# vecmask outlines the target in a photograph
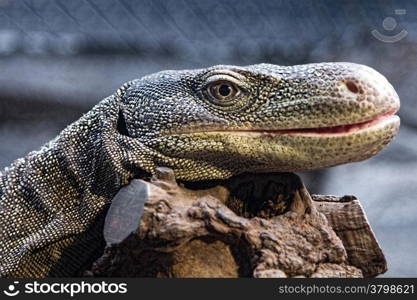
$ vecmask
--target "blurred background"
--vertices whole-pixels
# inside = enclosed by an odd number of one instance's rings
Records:
[[[199,68],[219,64],[245,65],[264,62],[286,65],[328,61],[347,61],[369,65],[384,74],[397,90],[403,103],[400,114],[403,123],[396,140],[377,156],[367,161],[301,174],[310,190],[316,193],[341,195],[354,194],[361,200],[374,231],[387,257],[389,271],[383,276],[398,277],[417,277],[417,150],[417,46],[417,4],[413,1],[260,1],[252,0],[210,1],[173,0],[169,1],[97,0],[47,1],[0,0],[0,170],[14,160],[41,146],[104,97],[112,93],[125,81],[165,69]]]

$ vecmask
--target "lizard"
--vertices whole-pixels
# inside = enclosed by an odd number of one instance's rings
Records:
[[[104,99],[50,142],[23,158],[18,159],[0,173],[0,277],[17,277],[73,276],[99,248],[103,217],[114,195],[133,178],[144,178],[152,175],[159,166],[171,168],[178,180],[189,181],[224,179],[241,173],[292,172],[310,170],[364,160],[378,153],[393,139],[399,128],[400,120],[396,113],[400,107],[399,97],[385,77],[372,68],[360,64],[338,62],[286,66],[260,64],[243,67],[227,65],[219,65],[202,69],[161,71],[123,84],[116,93]]]

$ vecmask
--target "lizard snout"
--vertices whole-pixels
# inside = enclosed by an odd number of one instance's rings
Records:
[[[337,92],[342,99],[358,101],[361,109],[368,110],[372,109],[379,112],[377,114],[394,113],[399,109],[400,105],[399,97],[393,87],[384,76],[377,71],[369,67],[363,65],[349,64],[347,65],[352,65],[352,72],[337,82],[336,87]]]

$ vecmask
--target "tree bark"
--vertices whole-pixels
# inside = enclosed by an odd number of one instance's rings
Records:
[[[310,196],[299,177],[291,173],[262,174],[258,175],[248,174],[235,177],[226,181],[216,181],[183,185],[176,182],[171,169],[159,168],[157,174],[151,181],[135,180],[115,197],[106,218],[104,233],[107,245],[102,255],[83,276],[143,277],[373,277],[386,271],[386,261],[367,220],[359,201],[353,196],[340,197],[316,195]]]

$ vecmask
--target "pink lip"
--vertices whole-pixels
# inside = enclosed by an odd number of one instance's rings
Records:
[[[370,120],[358,123],[346,125],[333,126],[329,127],[313,128],[305,128],[282,130],[250,130],[253,132],[279,134],[297,135],[300,134],[338,134],[349,133],[357,131],[364,128],[369,127],[391,117],[395,114],[396,110],[392,110],[376,117]]]

